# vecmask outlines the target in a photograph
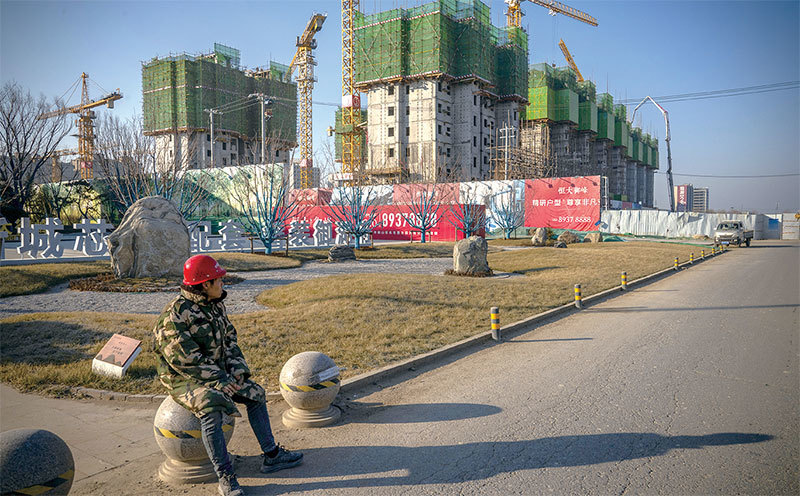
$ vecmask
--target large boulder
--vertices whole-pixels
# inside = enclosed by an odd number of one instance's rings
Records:
[[[537,228],[531,240],[533,246],[545,246],[547,241],[547,228],[541,227]]]
[[[568,231],[565,231],[558,236],[557,240],[567,244],[579,243],[580,241],[579,236],[572,232]]]
[[[189,231],[183,218],[174,204],[165,198],[155,196],[143,198],[136,202],[127,210],[119,227],[107,237],[112,267],[117,278],[130,277],[136,278],[149,277],[181,276],[184,262],[190,257],[190,238]]]
[[[356,260],[355,254],[353,248],[348,245],[334,245],[329,251],[328,257],[328,261],[333,262],[337,262],[349,260]]]
[[[584,238],[584,242],[597,243],[603,242],[603,240],[602,233],[598,232],[592,232],[587,234]]]
[[[487,260],[488,245],[485,239],[479,236],[471,236],[455,243],[453,251],[453,273],[461,275],[485,275],[491,273]]]

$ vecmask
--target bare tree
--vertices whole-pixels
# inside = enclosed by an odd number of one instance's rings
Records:
[[[125,121],[108,114],[99,124],[97,129],[95,170],[106,184],[113,204],[120,213],[124,213],[131,205],[140,199],[149,196],[161,196],[174,202],[184,218],[190,217],[209,196],[208,188],[211,178],[201,172],[187,172],[190,161],[195,147],[190,143],[188,153],[169,155],[170,149],[157,147],[155,137],[144,135],[142,118],[137,116]]]
[[[494,194],[491,199],[492,207],[492,219],[503,231],[505,239],[509,239],[512,233],[524,223],[524,203],[517,200],[515,191],[512,185],[509,191],[504,191]]]
[[[376,191],[356,183],[355,186],[339,188],[341,196],[337,201],[330,204],[330,212],[336,221],[337,227],[355,238],[355,248],[359,250],[362,237],[372,233],[379,199]]]
[[[267,254],[272,253],[272,245],[275,240],[282,238],[291,220],[299,210],[299,203],[290,197],[288,179],[279,164],[258,164],[237,168],[227,176],[225,183],[228,197],[235,204],[234,208],[242,213],[238,219],[248,231],[254,233],[264,245]]]
[[[65,115],[40,120],[36,117],[52,109],[52,105],[48,104],[45,97],[34,98],[15,83],[6,83],[0,91],[0,161],[0,214],[13,224],[25,214],[25,206],[33,194],[34,182],[42,167],[50,163],[50,157],[71,129],[71,120]],[[60,102],[56,100],[54,104],[60,107]]]
[[[440,218],[439,214],[442,207],[441,198],[436,184],[430,183],[424,184],[412,184],[404,185],[408,190],[409,196],[407,204],[410,212],[406,213],[397,208],[398,212],[413,231],[420,232],[420,238],[422,243],[426,242],[427,233],[438,225]]]

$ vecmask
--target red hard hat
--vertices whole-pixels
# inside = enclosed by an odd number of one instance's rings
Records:
[[[213,257],[206,255],[196,255],[189,258],[185,263],[183,273],[184,275],[183,284],[190,285],[195,285],[224,276],[226,272]]]

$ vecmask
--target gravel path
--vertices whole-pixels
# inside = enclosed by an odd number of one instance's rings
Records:
[[[300,268],[238,273],[245,281],[227,287],[228,295],[226,301],[228,313],[235,314],[262,310],[266,307],[255,303],[255,297],[263,291],[277,286],[318,277],[343,274],[362,273],[440,274],[452,267],[452,258],[443,258],[435,258],[376,260],[363,260],[337,263],[309,262]],[[58,312],[81,311],[159,314],[165,305],[175,296],[175,292],[139,293],[129,293],[70,291],[65,283],[45,293],[10,297],[0,299],[0,318],[31,312]]]

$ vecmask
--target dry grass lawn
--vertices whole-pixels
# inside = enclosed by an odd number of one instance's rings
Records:
[[[3,283],[0,287],[0,298],[4,297],[28,294],[41,293],[57,285],[67,282],[71,279],[95,276],[110,272],[109,261],[96,261],[94,262],[64,263],[48,263],[0,267],[0,279]]]
[[[281,366],[291,356],[302,351],[316,350],[330,355],[340,367],[345,367],[344,378],[466,338],[488,328],[489,307],[499,305],[504,325],[572,300],[574,283],[581,283],[586,296],[619,284],[620,271],[627,270],[629,280],[670,267],[675,256],[686,261],[692,246],[640,242],[570,245],[569,249],[537,248],[505,251],[489,254],[490,265],[495,271],[516,272],[524,277],[478,278],[399,274],[354,274],[306,280],[261,293],[257,300],[269,308],[263,311],[233,316],[240,344],[257,379],[274,391]],[[86,313],[32,314],[0,320],[0,380],[24,390],[59,393],[67,386],[81,386],[137,393],[162,391],[155,378],[155,358],[149,350],[151,329],[156,316]],[[145,349],[121,382],[91,375],[91,360],[114,331],[143,340]]]

